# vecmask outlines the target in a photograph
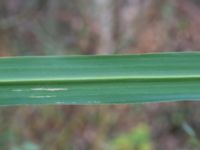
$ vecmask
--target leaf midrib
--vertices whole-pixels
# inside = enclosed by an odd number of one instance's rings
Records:
[[[129,76],[122,77],[116,76],[118,77],[111,77],[113,76],[107,77],[101,77],[95,78],[97,77],[80,78],[62,78],[40,79],[27,79],[19,80],[21,79],[15,80],[11,80],[13,79],[7,80],[0,80],[0,84],[3,83],[28,83],[39,82],[43,83],[66,82],[87,82],[93,81],[97,82],[106,81],[121,81],[125,80],[125,81],[129,80],[133,81],[150,80],[181,80],[183,79],[188,80],[192,79],[190,80],[200,79],[200,75],[184,75],[186,76],[181,75],[171,76],[173,75],[165,76],[155,76],[151,75],[153,76],[146,76],[140,77],[142,76],[127,77]]]

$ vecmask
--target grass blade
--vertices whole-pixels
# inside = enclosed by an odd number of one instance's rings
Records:
[[[109,104],[155,102],[187,100],[200,100],[200,53],[163,53],[161,54],[126,55],[100,56],[78,56],[56,57],[26,57],[4,58],[0,58],[0,105],[38,104]]]

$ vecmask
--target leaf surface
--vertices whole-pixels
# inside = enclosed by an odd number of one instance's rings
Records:
[[[187,100],[200,100],[200,53],[161,53],[159,54],[127,55],[97,56],[64,56],[60,57],[56,56],[42,57],[25,57],[3,58],[0,59],[0,105],[13,105],[36,104],[108,104],[131,103],[157,102]]]

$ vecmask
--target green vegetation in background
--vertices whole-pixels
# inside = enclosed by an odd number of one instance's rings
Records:
[[[37,145],[31,142],[28,141],[26,142],[20,146],[14,146],[10,149],[13,150],[41,150],[41,148]]]
[[[153,150],[153,146],[152,145],[149,127],[145,124],[139,124],[139,125],[132,129],[130,132],[119,135],[112,140],[110,146],[111,144],[111,150]]]

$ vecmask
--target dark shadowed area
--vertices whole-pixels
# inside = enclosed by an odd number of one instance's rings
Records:
[[[154,0],[49,0],[0,0],[0,57],[13,56],[67,55],[82,54],[86,55],[105,54],[126,54],[143,53],[181,51],[200,51],[200,0]],[[200,150],[200,111],[198,102],[175,102],[172,103],[136,104],[130,105],[111,105],[77,106],[71,105],[67,106],[63,105],[53,106],[32,106],[0,107],[0,149],[5,150],[189,150]]]

